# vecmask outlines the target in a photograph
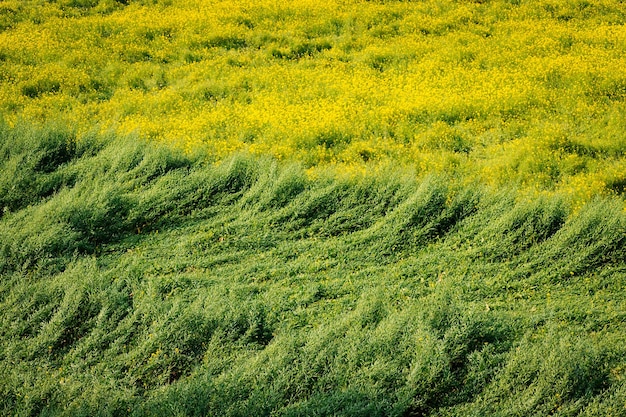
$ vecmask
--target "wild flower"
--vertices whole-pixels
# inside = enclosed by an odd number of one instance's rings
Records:
[[[584,195],[610,191],[606,169],[624,161],[626,104],[626,30],[619,4],[606,0],[595,2],[592,14],[576,7],[573,2],[464,2],[427,0],[420,2],[386,2],[285,0],[281,2],[241,0],[231,2],[200,0],[149,5],[139,3],[94,2],[93,7],[79,8],[60,3],[3,1],[4,30],[0,34],[0,112],[10,124],[21,118],[37,124],[58,119],[76,128],[80,135],[97,129],[137,135],[220,159],[240,151],[298,160],[309,166],[344,165],[348,171],[387,161],[415,167],[419,173],[442,169],[469,180],[477,178],[495,185],[513,182],[519,186]]]

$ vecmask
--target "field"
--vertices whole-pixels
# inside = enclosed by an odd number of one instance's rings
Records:
[[[516,182],[530,193],[561,191],[580,203],[597,194],[623,193],[625,185],[626,111],[626,12],[622,2],[613,0],[590,2],[585,0],[397,1],[280,1],[187,1],[180,5],[170,1],[59,0],[54,2],[14,0],[0,3],[0,81],[0,109],[10,124],[23,120],[41,124],[53,120],[75,127],[79,134],[96,131],[132,133],[220,159],[239,151],[301,161],[308,168],[338,166],[340,171],[359,175],[371,165],[410,165],[420,173],[447,172],[466,181],[477,179],[496,187]]]
[[[120,416],[124,415],[233,416],[618,416],[626,413],[626,4],[615,0],[355,1],[243,1],[93,0],[19,1],[0,1],[0,295],[0,414],[26,416]]]

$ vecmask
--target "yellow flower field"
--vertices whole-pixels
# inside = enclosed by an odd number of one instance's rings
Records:
[[[80,136],[94,131],[136,134],[218,160],[239,151],[301,161],[312,174],[329,169],[352,174],[375,172],[376,166],[400,165],[415,169],[418,175],[443,171],[462,183],[483,182],[497,187],[512,184],[531,194],[562,192],[579,204],[599,194],[625,194],[626,178],[626,3],[608,0],[475,0],[375,1],[337,0],[322,2],[306,0],[217,1],[123,0],[9,0],[0,2],[0,111],[8,123],[56,123],[73,126]]]

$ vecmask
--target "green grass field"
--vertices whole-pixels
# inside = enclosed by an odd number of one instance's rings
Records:
[[[416,183],[411,172],[392,171],[362,178],[332,176],[309,179],[302,167],[242,154],[215,166],[139,140],[92,137],[77,142],[71,132],[58,128],[4,127],[0,130],[3,216],[0,220],[0,332],[0,410],[3,415],[117,416],[122,415],[441,416],[626,415],[626,218],[620,198],[597,198],[576,213],[559,197],[519,200],[514,189],[488,190],[482,186],[452,188],[445,176],[434,175]]]
[[[621,0],[228,0],[0,0],[0,416],[462,416],[626,416],[626,4]]]

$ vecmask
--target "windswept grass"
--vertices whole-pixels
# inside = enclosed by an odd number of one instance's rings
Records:
[[[0,173],[0,414],[23,416],[626,416],[626,73],[626,7],[615,0],[379,0],[254,0],[5,0],[0,2]]]
[[[575,213],[566,199],[555,195],[526,201],[512,190],[462,186],[436,174],[416,182],[414,173],[396,168],[370,176],[307,176],[303,166],[242,154],[215,165],[140,140],[98,137],[77,141],[73,133],[59,128],[0,128],[1,215],[0,230],[0,413],[10,415],[114,416],[119,415],[445,416],[492,415],[616,416],[626,414],[626,264],[626,215],[618,198],[598,198]]]

